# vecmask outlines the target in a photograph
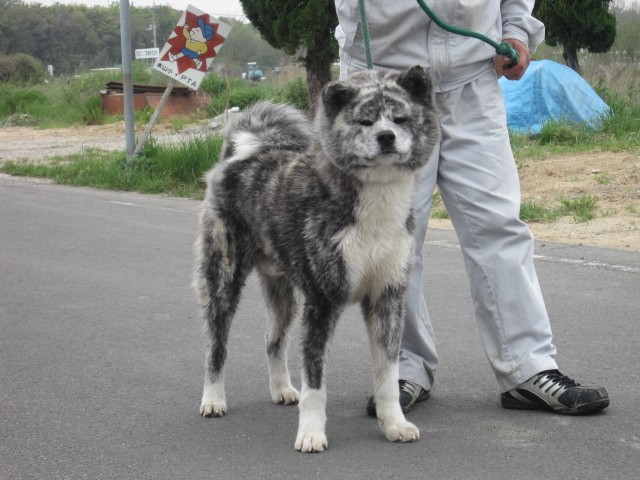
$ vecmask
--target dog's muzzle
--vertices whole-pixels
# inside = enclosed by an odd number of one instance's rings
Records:
[[[382,153],[396,153],[395,142],[396,136],[394,132],[390,130],[382,130],[376,135],[376,139],[380,147]]]

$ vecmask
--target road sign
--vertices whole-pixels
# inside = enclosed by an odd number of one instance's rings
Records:
[[[138,59],[155,59],[159,57],[159,48],[148,48],[144,49],[136,49],[135,52],[135,58]]]
[[[218,50],[232,28],[214,17],[199,10],[190,4],[181,17],[159,55],[159,59],[155,63],[154,68],[175,80],[194,90],[198,89]]]

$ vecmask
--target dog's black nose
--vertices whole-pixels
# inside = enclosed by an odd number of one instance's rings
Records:
[[[378,133],[376,137],[379,144],[383,147],[388,147],[392,146],[394,142],[396,137],[394,133],[390,130],[383,130]]]

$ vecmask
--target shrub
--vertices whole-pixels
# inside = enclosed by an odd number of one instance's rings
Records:
[[[290,104],[301,110],[305,111],[309,111],[308,84],[304,78],[300,77],[291,81],[287,82],[282,91],[282,101]]]
[[[14,55],[0,56],[0,82],[6,82],[22,84],[33,84],[43,82],[47,75],[46,68],[37,59],[27,54],[20,53]]]
[[[213,96],[217,96],[225,93],[229,88],[230,82],[237,83],[227,77],[215,73],[211,73],[205,77],[201,83],[200,88],[205,92]]]

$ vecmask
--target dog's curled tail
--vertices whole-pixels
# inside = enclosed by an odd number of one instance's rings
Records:
[[[227,128],[225,139],[222,149],[221,160],[232,161],[246,159],[257,153],[273,149],[305,152],[310,147],[311,141],[312,127],[307,117],[300,111],[289,105],[260,101],[246,108],[235,122]]]

